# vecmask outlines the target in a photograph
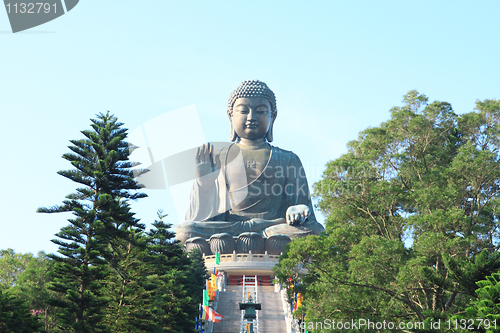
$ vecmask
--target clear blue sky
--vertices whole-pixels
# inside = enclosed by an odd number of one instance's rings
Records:
[[[500,1],[181,1],[105,1],[83,0],[71,11],[52,22],[12,35],[6,12],[0,9],[0,104],[2,130],[0,134],[3,150],[1,161],[2,187],[0,203],[0,249],[12,248],[18,252],[54,252],[58,249],[50,241],[71,215],[36,214],[37,207],[59,204],[77,185],[55,173],[59,170],[69,169],[71,165],[60,157],[68,151],[68,140],[82,138],[80,131],[89,128],[89,119],[99,112],[111,111],[131,130],[162,114],[191,105],[196,107],[205,138],[209,141],[228,141],[229,133],[226,106],[229,93],[244,79],[258,79],[267,83],[277,96],[278,114],[274,130],[275,145],[295,152],[305,165],[310,185],[319,179],[326,163],[346,152],[346,143],[357,138],[358,133],[369,126],[376,126],[389,118],[389,108],[401,104],[402,96],[409,90],[416,89],[433,100],[449,101],[457,114],[473,110],[476,99],[500,99]],[[150,197],[134,203],[133,208],[143,223],[151,224],[159,208],[168,213],[167,222],[177,224],[179,220],[169,190],[148,190]],[[175,123],[163,128],[167,134],[176,129]]]

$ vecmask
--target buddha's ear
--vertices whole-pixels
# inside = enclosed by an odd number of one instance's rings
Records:
[[[267,142],[272,142],[273,140],[273,127],[275,119],[274,117],[271,121],[270,127],[268,131],[266,136]]]
[[[231,142],[235,142],[237,140],[238,136],[236,133],[236,131],[234,129],[232,121],[232,116],[229,116],[231,126],[230,124],[230,140]]]

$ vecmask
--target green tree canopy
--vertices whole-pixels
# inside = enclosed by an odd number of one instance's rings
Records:
[[[460,115],[454,113],[449,103],[437,101],[429,104],[426,96],[411,90],[404,98],[404,106],[391,108],[391,118],[377,127],[369,128],[360,133],[358,140],[349,142],[347,153],[329,163],[320,181],[314,185],[320,208],[327,216],[325,235],[295,240],[281,259],[277,272],[283,282],[290,277],[304,282],[305,299],[304,306],[308,320],[336,319],[409,320],[429,321],[448,318],[466,309],[475,296],[475,284],[500,268],[498,249],[498,225],[500,182],[500,101],[493,100],[477,101],[475,111]]]
[[[49,289],[54,278],[53,274],[54,260],[50,259],[46,253],[42,251],[36,256],[32,256],[30,260],[27,264],[24,270],[20,275],[15,286],[11,290],[14,295],[20,300],[24,301],[31,309],[42,312],[38,315],[44,323],[45,331],[50,332],[60,332],[57,327],[57,314],[59,311],[56,307],[49,305],[46,301],[51,298],[62,298],[57,293]]]
[[[15,286],[20,276],[24,271],[32,258],[33,257],[31,253],[27,254],[20,254],[9,248],[10,249],[4,250],[0,250],[0,286],[3,286],[5,288],[9,288]]]

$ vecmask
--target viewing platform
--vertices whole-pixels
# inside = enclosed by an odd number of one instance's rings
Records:
[[[237,275],[265,275],[274,276],[273,267],[278,264],[280,255],[271,255],[266,252],[262,254],[245,253],[237,253],[234,250],[232,254],[220,254],[220,263],[216,266],[216,255],[209,255],[207,256],[203,255],[206,267],[209,272],[213,272],[215,267],[220,271],[225,272],[226,276]]]

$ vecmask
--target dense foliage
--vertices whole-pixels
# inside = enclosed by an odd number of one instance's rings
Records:
[[[161,332],[191,332],[195,326],[195,320],[199,312],[198,304],[202,302],[202,294],[207,273],[200,251],[189,253],[189,258],[185,255],[181,243],[171,241],[174,235],[169,229],[172,225],[162,222],[163,215],[159,212],[160,219],[153,223],[154,228],[147,233],[148,244],[146,261],[151,269],[148,284],[152,309],[152,314],[155,319],[155,323]]]
[[[284,284],[289,278],[302,283],[301,289],[305,294],[304,306],[298,312],[305,314],[306,321],[320,322],[325,319],[343,321],[364,319],[374,322],[390,321],[395,323],[424,322],[427,332],[432,322],[441,322],[441,329],[447,329],[449,321],[464,313],[476,300],[477,282],[498,271],[500,264],[498,233],[500,178],[500,101],[492,100],[478,101],[475,111],[459,115],[453,112],[451,105],[445,102],[428,103],[427,97],[411,90],[404,98],[404,106],[392,108],[390,120],[377,127],[369,128],[360,133],[358,140],[349,142],[347,153],[328,164],[321,181],[315,184],[315,194],[319,200],[319,208],[327,215],[326,234],[295,240],[281,259],[277,272]],[[365,327],[357,330],[364,332],[372,331]]]
[[[471,306],[466,309],[466,314],[458,315],[453,318],[459,322],[464,321],[471,324],[476,327],[476,332],[496,333],[500,332],[500,325],[496,325],[500,320],[500,273],[495,273],[490,276],[486,276],[486,280],[477,281],[477,285],[480,287],[476,290],[477,299],[473,301]],[[488,325],[480,325],[480,323],[490,324]]]
[[[0,332],[4,333],[19,332],[25,333],[38,332],[43,332],[43,324],[36,315],[33,315],[27,304],[10,293],[10,292],[2,290],[5,288],[0,287]]]

